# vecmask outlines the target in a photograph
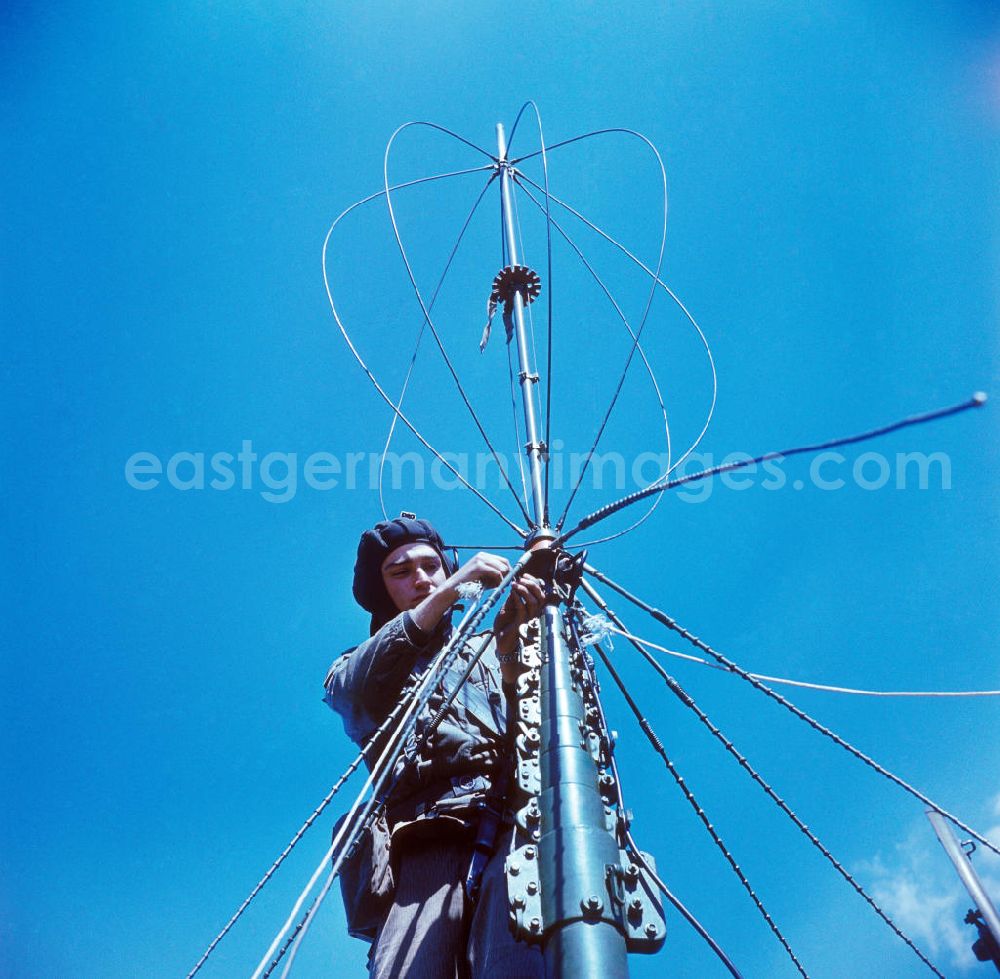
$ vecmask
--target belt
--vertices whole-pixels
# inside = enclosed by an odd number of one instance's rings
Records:
[[[412,795],[398,802],[390,801],[386,809],[389,825],[394,828],[397,824],[441,814],[451,814],[466,810],[477,810],[484,806],[491,787],[490,781],[482,775],[454,776],[449,783],[438,783],[432,788]]]

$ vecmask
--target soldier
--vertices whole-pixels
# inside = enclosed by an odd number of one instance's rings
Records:
[[[540,614],[544,604],[543,583],[527,575],[519,577],[493,623],[492,633],[469,637],[442,687],[452,691],[472,652],[488,639],[489,646],[430,738],[416,754],[404,750],[393,773],[396,783],[385,803],[385,817],[342,880],[350,933],[373,941],[368,963],[372,979],[500,979],[545,977],[540,949],[515,940],[510,932],[504,862],[511,831],[504,798],[513,756],[506,734],[520,660],[523,627]],[[505,557],[480,552],[459,568],[450,558],[440,535],[428,522],[406,515],[363,532],[358,548],[353,593],[359,604],[371,614],[371,637],[333,662],[325,683],[327,703],[342,716],[347,734],[359,745],[366,743],[408,688],[412,686],[452,635],[451,614],[465,582],[495,587],[511,569]],[[445,699],[440,686],[429,704],[432,716]]]

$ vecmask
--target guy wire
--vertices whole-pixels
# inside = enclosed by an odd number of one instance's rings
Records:
[[[599,643],[593,645],[607,669],[639,723],[640,727],[654,749],[659,754],[671,775],[707,831],[753,901],[757,909],[781,944],[802,976],[808,979],[808,975],[783,934],[765,907],[746,876],[687,784],[670,759],[661,741],[640,709]]]
[[[867,441],[912,426],[925,423],[982,406],[987,399],[985,394],[978,392],[969,400],[947,407],[922,413],[864,432],[819,443],[793,447],[785,450],[768,452],[754,458],[722,464],[671,480],[653,484],[606,505],[582,519],[574,528],[564,533],[553,543],[556,547],[581,531],[634,503],[664,488],[672,488],[723,473],[741,469],[774,459],[782,459],[805,453],[813,453],[836,447]]]
[[[937,698],[992,697],[1000,696],[1000,690],[919,691],[879,690],[871,690],[816,683],[750,672],[748,675],[763,682],[794,686],[805,689],[842,694],[886,698],[900,697],[909,698]],[[694,655],[681,653],[636,635],[625,629],[612,626],[611,631],[629,640],[634,644],[639,643],[648,649],[729,674],[729,669],[719,664]]]
[[[629,592],[623,587],[593,567],[585,564],[584,568],[590,575],[608,586],[668,628],[677,633],[757,689],[787,709],[815,730],[824,735],[876,772],[895,784],[930,808],[938,812],[956,826],[995,853],[1000,856],[1000,848],[904,780],[890,771],[802,710],[790,701],[755,678],[749,673],[681,626],[670,616]]]
[[[324,798],[303,824],[217,936],[211,942],[185,979],[191,979],[200,969],[218,944],[232,928],[254,899],[288,856],[305,833],[322,813],[350,777],[357,769],[380,738],[384,736],[397,721],[406,704],[415,694],[416,686],[405,693],[403,699],[397,704],[375,732],[368,740]]]
[[[655,872],[638,847],[632,835],[630,825],[625,815],[626,809],[621,780],[613,748],[608,751],[608,758],[615,781],[615,788],[626,845],[629,849],[633,859],[644,868],[661,892],[721,960],[734,979],[742,979],[741,975],[727,955],[693,914],[672,892]],[[609,727],[602,701],[598,694],[599,686],[591,657],[584,652],[584,645],[579,633],[578,620],[583,607],[577,601],[569,610],[569,624],[593,688],[602,731],[608,733]]]
[[[848,883],[869,905],[881,919],[920,959],[940,979],[944,979],[943,975],[917,946],[895,923],[845,867],[762,777],[733,743],[711,720],[692,698],[652,655],[634,640],[630,639],[632,645],[663,680],[668,688],[687,707],[693,711],[700,721],[747,773],[751,778],[807,838],[810,842]],[[624,625],[615,613],[611,610],[589,582],[583,580],[582,587],[609,620],[623,630]],[[601,656],[607,662],[605,653],[601,649]]]
[[[372,795],[352,833],[346,841],[316,902],[305,919],[301,930],[292,947],[289,960],[282,975],[287,976],[299,948],[317,912],[330,888],[361,825],[374,808],[379,794],[396,760],[414,731],[419,717],[438,683],[421,684],[421,694],[414,700],[415,708],[409,715],[403,732],[377,783],[372,785]],[[472,634],[489,611],[498,601],[531,557],[529,550],[511,568],[488,597],[468,612],[434,664],[434,673],[445,677],[452,662],[457,658],[466,638]],[[340,842],[336,840],[302,895],[311,890],[323,866]],[[345,820],[341,830],[341,834],[356,812],[362,796],[359,797],[352,811]],[[457,686],[447,696],[447,703],[451,704],[461,687]],[[488,644],[488,639],[475,654],[475,658],[480,657]],[[280,934],[265,957],[269,957],[280,939]],[[302,902],[301,897],[291,917],[298,913]],[[361,793],[368,790],[367,783]],[[259,979],[257,973],[251,979]],[[377,765],[382,765],[381,757]]]
[[[462,628],[474,613],[470,610],[448,644],[440,651],[416,684],[414,695],[409,701],[398,724],[385,745],[379,757],[371,767],[370,773],[347,814],[330,847],[324,855],[315,872],[295,903],[288,918],[268,949],[251,978],[257,979],[293,922],[327,862],[342,844],[341,859],[354,842],[358,823],[348,834],[348,829],[370,788],[374,802],[385,780],[415,724],[411,724],[426,702],[424,696],[443,672],[448,654],[457,647],[462,635]],[[363,822],[367,815],[366,811],[359,822]]]

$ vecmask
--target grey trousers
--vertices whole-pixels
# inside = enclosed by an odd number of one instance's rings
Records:
[[[509,833],[501,835],[496,852],[485,867],[478,902],[470,908],[464,894],[464,882],[471,856],[471,844],[465,839],[419,839],[406,841],[404,851],[399,857],[396,891],[392,907],[372,950],[370,969],[371,979],[545,979],[544,959],[539,947],[515,941],[510,931],[504,865],[510,838]]]

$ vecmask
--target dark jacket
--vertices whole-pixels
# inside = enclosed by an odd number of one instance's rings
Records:
[[[489,645],[427,744],[415,754],[413,737],[397,763],[393,774],[403,776],[387,801],[390,822],[406,821],[428,813],[436,805],[444,810],[471,794],[481,795],[500,778],[503,764],[507,705],[491,633],[474,635],[464,643],[442,686],[448,693],[455,688],[473,652],[485,642]],[[412,686],[451,634],[447,618],[435,633],[425,633],[406,611],[396,616],[367,640],[334,660],[327,676],[325,701],[342,716],[346,732],[359,746],[364,745],[401,698],[403,691]],[[446,698],[439,686],[417,729],[418,735]],[[413,764],[406,763],[409,756],[416,756]]]

